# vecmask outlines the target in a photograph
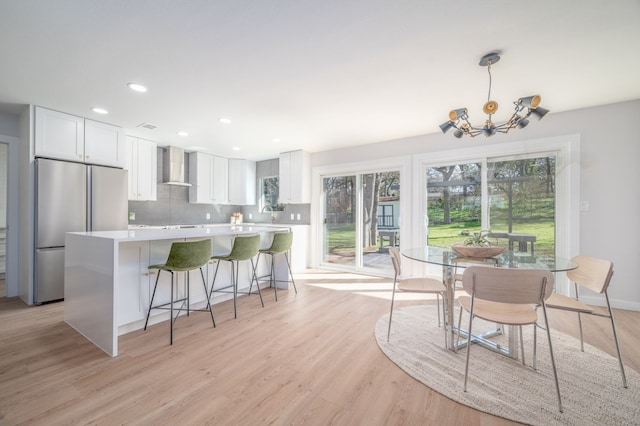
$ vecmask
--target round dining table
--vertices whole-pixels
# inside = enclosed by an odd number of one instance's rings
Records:
[[[472,341],[513,358],[518,358],[517,327],[510,327],[508,334],[508,346],[500,345],[489,339],[498,334],[503,334],[502,325],[497,324],[495,329],[478,335],[468,336],[467,330],[460,329],[460,336],[465,338],[457,342],[458,331],[454,321],[455,275],[456,268],[464,268],[471,265],[485,264],[489,266],[512,268],[528,268],[543,269],[553,272],[563,272],[578,268],[577,264],[568,259],[540,254],[536,255],[505,250],[497,256],[486,258],[471,258],[462,256],[451,248],[428,245],[423,247],[406,249],[401,251],[402,256],[415,261],[442,266],[442,279],[446,289],[446,308],[444,325],[448,332],[447,345],[449,349],[454,351]]]

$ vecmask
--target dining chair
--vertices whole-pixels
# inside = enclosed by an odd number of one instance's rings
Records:
[[[563,411],[556,367],[548,321],[546,301],[553,291],[554,277],[550,271],[539,269],[518,269],[476,266],[470,266],[465,269],[462,279],[463,287],[469,296],[460,296],[458,300],[460,307],[469,313],[468,336],[467,349],[465,365],[464,391],[467,392],[467,386],[470,354],[473,338],[472,324],[476,317],[487,321],[519,327],[521,349],[523,349],[522,330],[522,325],[532,325],[544,328],[547,334],[550,356],[555,382],[559,411]],[[536,306],[541,306],[543,310],[544,326],[539,326]],[[461,320],[458,322],[458,340],[460,336]]]
[[[584,353],[583,331],[581,317],[582,314],[600,317],[609,318],[611,323],[612,332],[617,354],[620,369],[622,377],[623,387],[628,388],[627,384],[614,318],[609,299],[608,290],[613,274],[613,265],[611,261],[604,259],[588,256],[580,255],[572,258],[571,260],[578,265],[578,268],[567,271],[567,276],[574,284],[575,298],[559,294],[554,292],[546,302],[547,308],[576,312],[578,316],[581,349]],[[585,304],[579,300],[579,286],[584,288],[604,295],[606,302],[608,315],[596,310],[591,306]]]
[[[260,255],[271,255],[271,260],[269,276],[270,284],[274,287],[275,295],[275,299],[277,302],[277,282],[275,274],[275,264],[274,259],[277,254],[282,254],[285,259],[290,277],[296,294],[297,294],[297,290],[293,276],[289,259],[288,253],[291,248],[293,240],[293,232],[278,232],[273,234],[273,240],[269,248],[259,249],[258,259],[255,264],[259,264]]]
[[[237,318],[237,303],[238,287],[239,265],[241,261],[250,261],[250,268],[249,272],[251,285],[248,294],[251,294],[251,287],[254,281],[257,283],[255,264],[253,260],[258,254],[260,246],[260,235],[240,235],[235,237],[231,250],[228,254],[211,256],[211,260],[217,261],[217,263],[209,295],[209,300],[215,292],[226,292],[227,289],[231,288],[233,293],[234,311],[234,318]],[[215,287],[216,279],[220,265],[222,261],[229,262],[231,269],[231,283],[223,287]],[[259,284],[257,286],[262,308],[264,304]]]
[[[393,311],[396,289],[409,293],[421,293],[436,294],[438,311],[438,326],[441,327],[441,320],[440,299],[442,296],[442,316],[446,315],[446,289],[443,283],[439,279],[424,277],[416,278],[398,279],[401,274],[401,258],[399,250],[394,247],[390,247],[389,252],[394,269],[394,279],[392,297],[389,318],[387,341],[389,341],[390,335]],[[446,321],[444,321],[445,346],[447,346],[447,332]]]
[[[173,330],[174,324],[182,310],[186,305],[187,315],[192,311],[209,311],[215,328],[215,322],[211,306],[207,297],[206,305],[207,309],[191,309],[189,297],[190,291],[190,276],[189,271],[199,269],[204,287],[205,295],[207,294],[207,286],[202,267],[208,263],[211,255],[211,239],[204,239],[206,240],[173,242],[171,246],[169,254],[165,263],[161,264],[156,264],[148,266],[149,270],[158,270],[152,295],[147,314],[144,329],[147,329],[150,313],[152,309],[166,309],[170,310],[170,344],[173,345]],[[170,302],[157,305],[153,305],[160,276],[162,271],[168,271],[171,275],[171,289]],[[186,276],[185,283],[185,293],[183,297],[176,299],[177,288],[175,288],[174,279],[175,272],[185,272]],[[177,302],[182,302],[177,312],[174,319],[174,307]]]

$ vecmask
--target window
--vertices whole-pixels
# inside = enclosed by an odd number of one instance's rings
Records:
[[[428,240],[431,245],[448,246],[482,230],[490,230],[495,244],[503,245],[518,254],[555,256],[556,202],[556,156],[552,153],[526,156],[493,158],[447,165],[426,167],[427,185],[426,200],[428,220]]]
[[[279,211],[283,210],[283,206],[278,204],[279,190],[279,176],[269,176],[260,178],[259,184],[261,193],[260,194],[260,202],[259,207],[262,212],[266,207],[270,207],[274,211]]]

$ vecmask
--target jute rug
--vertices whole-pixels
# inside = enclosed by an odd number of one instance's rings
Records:
[[[379,346],[386,356],[411,376],[443,395],[460,403],[491,414],[527,424],[543,425],[558,424],[583,425],[640,425],[640,374],[625,365],[628,388],[623,387],[617,359],[585,343],[585,353],[581,352],[579,340],[552,329],[552,340],[558,373],[564,412],[559,413],[546,336],[544,330],[538,330],[537,370],[532,370],[533,331],[531,325],[523,332],[526,364],[476,345],[472,345],[467,392],[463,391],[466,348],[455,353],[444,348],[444,331],[437,327],[437,312],[434,304],[398,308],[394,310],[391,338],[387,343],[388,313],[376,323],[375,336]],[[474,323],[474,331],[492,326],[477,320]]]

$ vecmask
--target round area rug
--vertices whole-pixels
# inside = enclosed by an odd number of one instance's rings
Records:
[[[585,343],[585,352],[581,352],[579,340],[552,329],[552,340],[564,412],[559,411],[545,330],[538,330],[537,370],[532,370],[533,326],[523,327],[526,365],[477,345],[471,347],[467,393],[463,390],[466,347],[456,353],[444,348],[444,332],[437,325],[437,311],[434,305],[395,308],[390,339],[387,343],[388,313],[376,323],[375,336],[379,346],[386,356],[411,376],[450,399],[487,413],[524,423],[540,425],[560,424],[581,425],[627,425],[640,424],[640,394],[638,390],[640,374],[625,365],[628,388],[624,389],[617,359]],[[491,325],[474,319],[474,333],[482,328],[489,329]]]

